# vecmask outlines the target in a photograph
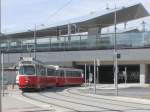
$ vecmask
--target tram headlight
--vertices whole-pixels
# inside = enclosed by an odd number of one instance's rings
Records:
[[[29,77],[25,77],[25,82],[28,83],[29,81]]]

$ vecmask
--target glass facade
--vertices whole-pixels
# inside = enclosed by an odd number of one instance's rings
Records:
[[[104,34],[100,35],[94,35],[90,36],[86,35],[74,35],[68,36],[50,37],[44,37],[36,40],[36,51],[53,51],[78,50],[86,50],[109,49],[113,49],[114,45],[114,40],[115,34]],[[141,33],[122,33],[116,34],[117,42],[117,47],[120,48],[141,48],[150,47],[150,32],[143,32]],[[23,52],[34,51],[34,42],[33,38],[30,40],[20,40],[9,42],[11,41],[6,41],[6,43],[1,43],[1,45],[0,47],[3,52]]]

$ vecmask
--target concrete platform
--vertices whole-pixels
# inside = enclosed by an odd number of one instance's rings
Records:
[[[50,110],[45,108],[42,108],[38,106],[36,106],[30,103],[26,102],[22,100],[17,99],[19,98],[14,98],[13,96],[9,95],[4,95],[6,96],[2,97],[2,112],[50,112]]]

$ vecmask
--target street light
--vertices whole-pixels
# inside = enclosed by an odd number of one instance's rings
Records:
[[[86,73],[87,69],[87,65],[85,63],[85,78],[84,76],[85,80],[85,86],[86,88],[87,80],[86,82],[87,71]]]
[[[36,25],[35,23],[34,30],[34,57],[36,61],[36,50],[37,46],[36,35]]]
[[[114,20],[115,30],[115,34],[114,47],[114,64],[115,68],[114,75],[114,81],[116,92],[116,96],[118,96],[118,61],[117,57],[118,59],[117,48],[117,37],[116,33],[117,27],[116,28],[117,17],[117,13],[115,10],[114,16]],[[116,10],[116,6],[115,4],[115,8]]]
[[[33,52],[34,50],[34,57],[36,60],[36,50],[37,46],[36,43],[37,45],[36,35],[36,31],[37,27],[35,23],[34,28],[34,30],[30,30],[30,29],[27,31],[32,32],[33,32],[34,45]]]
[[[96,59],[94,59],[94,94],[96,94]]]
[[[36,60],[36,56],[37,44],[37,37],[36,39],[37,35],[37,25],[35,23],[34,28],[34,57]],[[39,25],[43,27],[45,25],[43,24]]]

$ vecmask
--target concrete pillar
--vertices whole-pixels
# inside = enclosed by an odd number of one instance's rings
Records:
[[[145,84],[146,71],[146,64],[140,64],[140,84]]]

